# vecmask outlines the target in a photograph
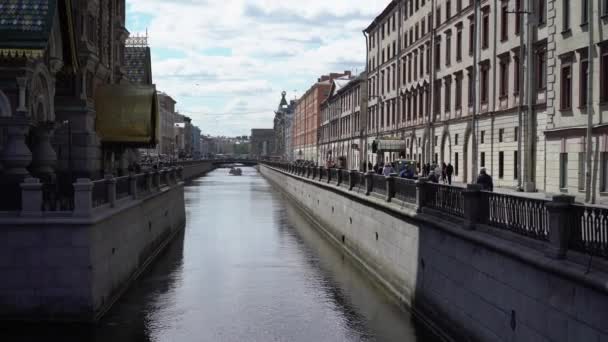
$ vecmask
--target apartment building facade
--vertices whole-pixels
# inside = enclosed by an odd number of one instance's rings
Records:
[[[362,123],[364,103],[364,97],[362,93],[366,90],[366,75],[364,73],[356,77],[345,76],[332,81],[329,97],[321,105],[321,119],[319,147],[322,164],[333,162],[343,168],[352,169],[360,169],[363,158],[361,139]]]
[[[398,150],[376,154],[368,147],[368,162],[390,161],[400,157],[416,160],[421,163],[451,163],[454,167],[456,181],[466,183],[474,181],[478,169],[484,167],[493,175],[496,185],[506,187],[524,187],[528,190],[545,189],[545,135],[547,99],[547,7],[539,5],[542,1],[532,1],[535,5],[531,12],[542,12],[545,23],[539,25],[535,20],[536,14],[524,15],[524,0],[480,1],[475,15],[475,0],[392,1],[364,32],[367,37],[369,84],[368,146],[389,139],[402,141]],[[525,82],[520,73],[519,64],[521,58],[526,74],[534,75],[530,102],[520,98],[520,89]],[[523,60],[520,56],[521,35],[527,36],[533,37],[530,50]]]
[[[351,75],[350,70],[343,73],[333,73],[321,76],[313,86],[304,93],[297,102],[293,122],[293,150],[294,159],[311,161],[320,163],[322,159],[318,151],[321,104],[328,98],[333,79]]]

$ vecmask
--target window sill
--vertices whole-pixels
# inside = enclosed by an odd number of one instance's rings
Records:
[[[560,188],[560,192],[563,193],[568,193],[568,189],[566,188]]]
[[[584,28],[588,26],[588,22],[584,23],[581,23],[580,26],[582,28]]]
[[[572,108],[560,108],[559,111],[564,112],[571,112],[572,110]]]
[[[563,35],[571,35],[572,32],[570,28],[564,30],[560,33]]]
[[[604,20],[608,20],[608,12],[603,14],[602,14],[600,18]]]

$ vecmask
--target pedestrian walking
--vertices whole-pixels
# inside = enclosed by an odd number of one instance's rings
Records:
[[[454,172],[454,168],[451,163],[448,163],[447,167],[446,168],[446,172],[448,184],[451,185],[452,181],[452,176]]]

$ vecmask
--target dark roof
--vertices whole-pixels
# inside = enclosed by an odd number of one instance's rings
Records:
[[[125,48],[125,62],[126,76],[133,84],[147,85],[152,85],[151,64],[150,47],[132,46]]]
[[[42,49],[46,48],[53,23],[53,19],[57,9],[57,0],[2,0],[0,3],[0,48],[29,49]]]
[[[364,32],[369,33],[384,20],[389,13],[395,8],[400,1],[401,0],[392,0],[383,11],[382,13],[375,18],[372,22],[364,31]]]

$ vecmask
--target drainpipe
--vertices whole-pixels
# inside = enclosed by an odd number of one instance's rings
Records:
[[[361,166],[360,170],[364,172],[367,170],[368,161],[367,150],[367,138],[369,134],[368,131],[367,119],[368,115],[369,83],[369,72],[370,74],[369,65],[369,54],[370,46],[369,37],[364,30],[362,32],[366,41],[366,55],[365,74],[365,78],[364,87],[362,87],[361,95],[361,114],[360,123],[365,126],[360,128],[360,149],[363,153],[362,157],[362,161],[363,165]]]
[[[480,0],[475,0],[474,16],[475,28],[474,40],[473,44],[474,58],[472,71],[475,87],[473,97],[473,112],[471,118],[471,142],[472,146],[471,167],[472,167],[471,174],[471,179],[466,181],[472,183],[477,173],[477,155],[476,132],[476,118],[478,107],[478,94],[480,90],[479,77],[478,79],[479,55],[479,33],[481,29],[479,21],[480,4]],[[465,175],[465,177],[469,175]]]
[[[522,2],[519,2],[521,6],[515,9],[516,16],[519,16],[519,33],[520,43],[518,63],[518,88],[519,92],[518,109],[518,142],[517,146],[518,154],[518,161],[517,159],[518,166],[516,172],[518,173],[517,182],[517,191],[523,191],[522,180],[523,159],[522,148],[523,117],[524,103],[524,72],[524,61],[525,57],[524,52],[525,51],[524,44],[524,14]]]
[[[529,12],[527,19],[527,42],[526,46],[527,62],[527,70],[526,74],[527,80],[527,97],[526,128],[526,136],[524,178],[524,191],[531,192],[535,191],[533,179],[534,172],[533,168],[535,136],[535,118],[534,107],[536,94],[534,90],[534,82],[535,78],[533,74],[535,72],[534,63],[533,32],[536,21],[536,17],[533,11],[533,0],[527,0],[527,12]]]
[[[429,149],[424,149],[425,143],[426,142],[422,141],[422,148],[426,155],[426,162],[431,162],[434,148],[434,135],[431,130],[435,119],[435,112],[438,110],[441,116],[441,108],[435,108],[435,101],[433,100],[435,96],[441,96],[441,94],[435,94],[436,68],[434,64],[435,62],[435,40],[437,28],[435,15],[436,11],[436,6],[435,8],[436,1],[432,0],[431,5],[431,28],[432,26],[430,41],[430,47],[429,52],[431,56],[430,60],[432,64],[431,71],[429,78],[430,88],[427,94],[427,98],[423,101],[429,111],[427,123],[427,135],[429,143]],[[423,88],[422,93],[423,98],[425,93]],[[424,164],[423,159],[419,163]]]
[[[595,191],[592,192],[591,186],[592,184],[591,174],[592,164],[592,145],[593,111],[593,54],[594,50],[593,45],[593,28],[594,24],[593,15],[593,5],[594,1],[587,1],[588,33],[588,61],[587,84],[587,121],[586,144],[586,170],[585,174],[586,178],[586,183],[585,187],[586,191],[585,201],[589,203],[595,203]]]

